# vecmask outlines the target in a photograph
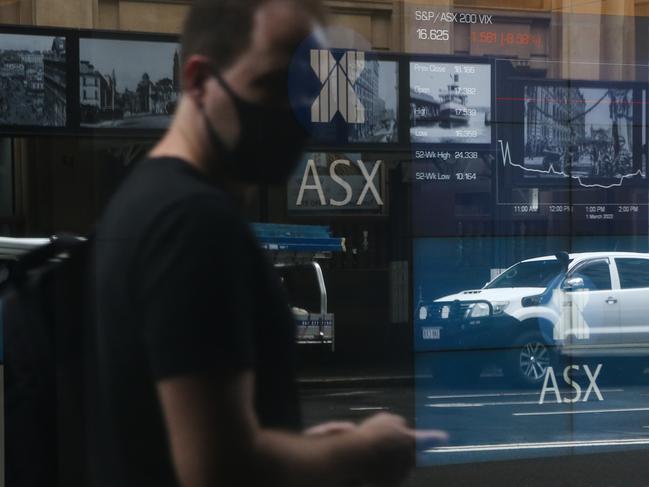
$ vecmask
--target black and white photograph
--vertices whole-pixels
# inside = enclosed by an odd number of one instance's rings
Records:
[[[365,122],[361,124],[351,124],[350,129],[349,142],[369,142],[389,143],[398,141],[398,126],[397,122],[398,104],[398,66],[396,62],[370,60],[367,64],[356,84],[355,91],[365,110]]]
[[[0,125],[21,126],[65,127],[67,122],[66,43],[65,38],[38,35],[0,34]]]
[[[549,176],[547,177],[612,178],[626,177],[637,172],[633,165],[634,93],[632,89],[599,88],[547,85],[526,85],[525,89],[524,164],[527,177]]]
[[[311,116],[311,127],[314,140],[321,142],[362,143],[398,143],[398,62],[390,61],[371,59],[364,62],[363,67],[358,78],[352,83],[356,106],[354,111],[356,119],[351,120],[342,114],[343,110],[338,109],[330,110],[326,116],[321,111],[321,116],[315,120]],[[324,84],[319,98],[313,103],[319,105],[323,103],[329,106],[336,99],[329,96],[329,84]],[[338,101],[346,99],[349,106],[353,103],[349,94],[347,98],[340,97]],[[337,88],[343,89],[341,85]]]
[[[491,65],[482,64],[410,62],[410,134],[412,143],[487,144],[491,142]]]
[[[133,41],[106,39],[80,39],[80,84],[79,88],[81,121],[82,127],[162,130],[168,127],[177,104],[180,93],[180,49],[177,43],[167,42]]]

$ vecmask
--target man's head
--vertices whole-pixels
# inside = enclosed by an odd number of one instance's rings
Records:
[[[281,150],[292,151],[290,140],[299,140],[295,118],[289,111],[288,75],[292,57],[298,47],[317,27],[324,17],[319,0],[196,0],[187,18],[182,38],[182,68],[183,100],[179,114],[187,125],[198,114],[214,152],[223,159],[261,159],[265,153],[265,159],[282,157]],[[264,161],[238,160],[230,163],[241,165],[260,164]],[[270,147],[281,140],[283,145],[271,151]],[[256,154],[249,150],[255,145],[259,146]],[[233,157],[232,150],[240,152],[239,157]]]
[[[254,101],[262,101],[267,98],[272,102],[277,102],[273,88],[285,89],[288,66],[294,51],[324,17],[320,0],[196,0],[186,20],[182,36],[182,64],[186,69],[197,60],[208,62],[212,69],[224,75],[231,69],[240,73],[244,68],[250,78],[256,75],[258,79],[244,79],[238,76],[233,82],[245,97],[250,94]],[[191,89],[191,80],[184,79],[187,89]],[[242,86],[249,80],[256,86]]]

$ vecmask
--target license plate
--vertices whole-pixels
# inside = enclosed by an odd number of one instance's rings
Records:
[[[438,340],[440,339],[440,335],[441,329],[439,328],[424,327],[423,330],[423,339],[426,340]]]

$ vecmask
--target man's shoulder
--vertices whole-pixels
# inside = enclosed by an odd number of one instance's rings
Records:
[[[106,209],[101,222],[104,228],[137,228],[141,229],[157,221],[190,217],[194,220],[202,217],[213,219],[236,219],[237,211],[230,197],[224,192],[204,179],[184,162],[176,159],[143,160],[133,171],[114,195]]]

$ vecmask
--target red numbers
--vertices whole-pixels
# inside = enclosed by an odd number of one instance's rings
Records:
[[[474,43],[487,44],[495,44],[500,43],[501,47],[517,45],[524,46],[532,45],[538,48],[541,48],[543,44],[542,36],[540,35],[509,32],[483,31],[481,32],[472,32],[471,37],[471,41]]]

